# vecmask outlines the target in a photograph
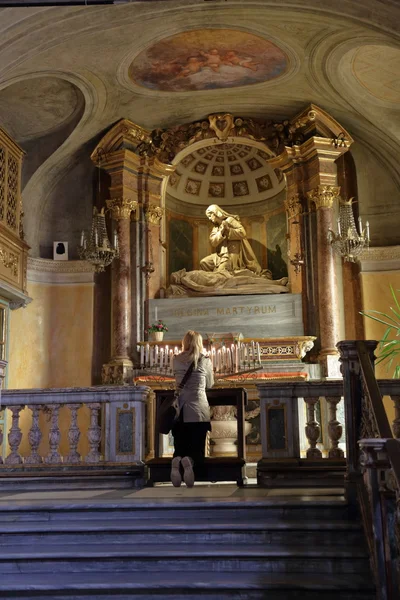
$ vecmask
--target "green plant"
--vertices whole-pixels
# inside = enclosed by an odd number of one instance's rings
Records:
[[[378,348],[379,354],[376,364],[385,363],[389,372],[394,365],[393,378],[400,378],[400,302],[392,285],[390,285],[391,293],[396,307],[390,306],[390,313],[381,312],[376,310],[362,311],[361,314],[386,326],[387,327],[383,336],[382,340],[380,340]]]
[[[161,319],[159,319],[157,323],[154,323],[148,327],[148,332],[150,333],[157,332],[161,332],[168,331],[168,330],[167,326],[163,323]]]

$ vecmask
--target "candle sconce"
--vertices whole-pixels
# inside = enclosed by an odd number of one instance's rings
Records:
[[[305,259],[301,251],[295,253],[293,257],[291,255],[290,246],[287,253],[290,263],[294,268],[295,273],[298,274],[301,272],[301,268],[305,265]],[[299,229],[297,229],[297,235],[296,233],[297,241],[297,248],[300,248],[300,236]],[[291,224],[300,226],[300,221],[294,219]],[[290,234],[287,234],[287,236],[290,240]]]

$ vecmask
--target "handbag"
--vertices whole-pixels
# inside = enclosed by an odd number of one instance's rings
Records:
[[[174,393],[172,397],[164,400],[159,408],[157,418],[157,428],[159,433],[168,434],[178,421],[180,416],[179,397],[180,393],[184,387],[192,372],[194,367],[194,362],[192,362]]]

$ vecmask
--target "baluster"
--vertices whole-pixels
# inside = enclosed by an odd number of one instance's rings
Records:
[[[49,433],[49,442],[50,450],[48,456],[44,459],[46,463],[61,463],[61,456],[58,451],[61,435],[58,423],[58,420],[60,405],[51,405],[51,425]]]
[[[80,404],[67,404],[67,406],[70,410],[71,414],[71,422],[68,434],[69,445],[70,447],[69,453],[65,460],[69,463],[78,463],[81,461],[81,457],[77,450],[78,445],[80,437],[80,432],[79,427],[77,423],[77,413],[80,407]]]
[[[344,456],[344,452],[339,446],[339,441],[342,435],[343,429],[341,423],[337,419],[337,404],[341,401],[341,397],[325,397],[328,405],[328,413],[329,417],[328,426],[328,435],[331,443],[329,451],[328,456],[333,459],[342,459]]]
[[[31,428],[28,435],[28,439],[30,444],[31,450],[31,455],[24,459],[25,464],[35,464],[42,463],[43,461],[42,457],[39,455],[38,450],[42,437],[42,433],[40,429],[39,423],[39,419],[40,411],[43,407],[40,405],[33,405],[28,407],[32,412],[32,423]]]
[[[98,424],[98,418],[99,410],[101,405],[98,403],[92,403],[87,405],[91,412],[90,417],[90,426],[88,429],[88,438],[90,449],[85,459],[85,462],[92,463],[96,463],[100,462],[101,455],[98,449],[101,439],[101,428]]]
[[[318,401],[318,398],[311,397],[313,398],[304,398],[307,405],[307,423],[305,429],[306,436],[310,445],[306,453],[307,459],[321,459],[322,455],[321,451],[316,447],[316,445],[320,435],[320,427],[319,423],[315,419],[315,405]]]
[[[8,437],[8,441],[11,449],[11,453],[6,457],[5,462],[7,464],[19,464],[23,463],[21,455],[17,451],[20,445],[22,438],[22,433],[19,427],[19,414],[23,407],[21,406],[11,406],[10,409],[12,413],[12,423],[10,431]]]
[[[400,438],[400,396],[391,396],[393,403],[394,401],[395,414],[395,418],[392,425],[393,430],[395,438]]]

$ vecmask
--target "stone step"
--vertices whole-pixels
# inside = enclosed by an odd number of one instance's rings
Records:
[[[129,519],[157,519],[161,520],[172,519],[194,522],[199,519],[256,521],[268,519],[286,519],[304,522],[308,520],[335,521],[349,518],[349,509],[343,498],[327,496],[317,501],[313,497],[282,499],[278,498],[264,499],[258,501],[236,498],[214,501],[207,499],[194,501],[183,497],[176,501],[166,500],[162,502],[148,498],[144,500],[126,499],[115,500],[97,498],[91,501],[53,500],[50,504],[40,500],[33,501],[36,508],[32,508],[32,501],[24,501],[14,500],[0,507],[0,523],[23,521],[65,521],[70,519],[83,521],[118,519],[125,521]]]
[[[9,548],[14,545],[51,544],[72,544],[77,542],[87,544],[106,544],[110,547],[115,544],[126,543],[164,544],[169,543],[202,543],[284,544],[321,546],[332,545],[343,545],[344,537],[347,544],[363,546],[365,537],[359,524],[345,521],[322,522],[317,520],[311,521],[268,520],[252,521],[229,521],[203,520],[194,523],[180,520],[145,520],[131,519],[129,520],[91,520],[87,521],[77,520],[38,522],[13,522],[3,523],[0,535],[0,545]]]
[[[125,474],[107,474],[93,475],[88,473],[80,475],[79,474],[68,476],[41,476],[29,476],[27,475],[15,477],[2,475],[0,479],[1,489],[2,493],[6,492],[21,493],[19,492],[59,490],[61,491],[72,490],[81,490],[88,489],[92,490],[113,489],[134,489],[134,487],[145,481],[140,480],[138,471],[139,467],[134,472]]]
[[[19,600],[42,600],[46,598],[54,600],[119,600],[149,600],[162,597],[168,600],[198,600],[206,598],[210,600],[228,599],[233,600],[305,600],[361,600],[375,600],[375,593],[369,581],[364,576],[339,574],[318,576],[300,574],[264,573],[229,573],[203,572],[197,570],[192,572],[164,573],[152,577],[147,574],[124,572],[115,577],[110,573],[99,572],[85,573],[50,574],[15,574],[2,576],[0,590],[0,598]]]
[[[96,544],[75,544],[54,546],[35,544],[30,546],[2,548],[0,552],[0,574],[10,573],[91,572],[146,572],[150,573],[174,571],[180,573],[189,570],[236,572],[241,571],[245,572],[282,573],[369,573],[368,555],[363,547],[353,546],[340,546],[311,548],[304,546],[263,545],[248,547],[236,544],[173,544],[161,545],[143,544],[135,546],[131,544],[120,544],[106,547]]]

